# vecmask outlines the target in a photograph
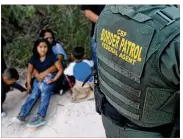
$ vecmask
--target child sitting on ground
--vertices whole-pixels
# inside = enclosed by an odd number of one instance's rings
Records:
[[[60,62],[52,52],[52,48],[50,46],[49,48],[49,43],[47,40],[43,39],[39,39],[35,42],[33,50],[33,55],[30,59],[28,67],[27,78],[27,92],[30,92],[30,95],[28,96],[26,101],[24,105],[22,106],[18,116],[17,117],[18,120],[23,122],[25,119],[29,114],[32,108],[39,97],[40,95],[40,102],[37,114],[36,115],[31,122],[27,123],[28,128],[29,127],[37,127],[45,124],[46,122],[44,119],[46,115],[47,110],[50,100],[56,81],[61,75],[63,71],[63,67],[62,67]],[[52,73],[47,75],[41,82],[36,79],[33,81],[33,85],[31,87],[31,78],[33,71],[34,67],[39,73],[41,73],[53,65],[57,66],[57,72]]]
[[[26,89],[19,85],[21,87],[16,88],[18,87],[14,86],[15,82],[19,79],[19,75],[17,70],[13,68],[9,68],[5,69],[2,75],[1,80],[1,117],[7,116],[6,115],[6,114],[3,110],[2,106],[6,98],[6,94],[10,91],[10,87],[13,87],[18,89],[23,92],[24,91],[26,91]]]
[[[71,56],[74,60],[75,61],[71,62],[65,70],[64,73],[65,75],[74,76],[76,81],[74,87],[70,90],[72,90],[72,101],[74,102],[78,101],[77,102],[84,99],[89,100],[94,98],[93,86],[94,88],[94,81],[93,77],[90,78],[86,84],[82,87],[83,82],[84,82],[87,77],[92,71],[91,67],[93,66],[93,62],[90,61],[85,59],[85,60],[83,59],[84,53],[84,48],[82,47],[76,47],[72,50],[71,55]]]

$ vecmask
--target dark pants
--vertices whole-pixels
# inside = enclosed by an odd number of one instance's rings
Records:
[[[136,125],[129,120],[125,117],[120,114],[105,98],[104,104],[103,102],[102,120],[106,132],[106,136],[109,137],[116,137],[121,138],[125,137],[132,138],[151,138],[170,137],[170,134],[172,130],[172,124],[168,124],[155,127],[151,128],[139,127],[141,126]]]
[[[1,93],[1,112],[3,112],[3,110],[2,106],[6,98],[6,94],[5,93]]]
[[[118,112],[109,102],[106,98],[104,94],[100,91],[100,89],[96,84],[95,87],[95,97],[96,111],[100,114],[102,115],[102,120],[104,128],[105,128],[106,136],[110,138],[149,138],[171,137],[169,136],[172,130],[172,125],[171,123],[159,126],[153,127],[148,127],[150,128],[140,126],[135,124],[131,121]]]
[[[6,93],[2,92],[1,95],[1,107],[4,102],[6,98]]]
[[[56,86],[55,84],[54,91],[53,90],[54,94],[59,94],[60,90],[63,89],[63,84],[62,83],[64,78],[64,74],[63,73],[57,81],[56,82]]]
[[[118,125],[111,119],[102,114],[102,119],[103,125],[105,129],[107,139],[108,138],[162,138],[162,135],[160,133],[154,132],[150,132],[138,130],[135,130],[131,128],[125,126],[123,127]]]

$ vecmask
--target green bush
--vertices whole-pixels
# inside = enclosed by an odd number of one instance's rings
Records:
[[[81,12],[79,5],[1,5],[1,32],[7,41],[7,45],[4,48],[4,56],[7,64],[12,66],[16,66],[20,68],[24,68],[28,66],[27,65],[29,59],[32,54],[32,47],[35,41],[38,37],[40,30],[44,28],[49,28],[53,30],[55,34],[57,40],[64,43],[64,48],[67,54],[69,54],[70,50],[74,47],[79,45],[85,48],[88,58],[91,58],[90,30],[90,22]]]

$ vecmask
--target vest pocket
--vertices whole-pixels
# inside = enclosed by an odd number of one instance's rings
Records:
[[[155,88],[150,88],[148,87],[146,91],[146,94],[144,100],[144,104],[142,114],[142,121],[146,122],[147,123],[159,123],[164,124],[172,122],[173,118],[174,109],[175,104],[174,103],[170,105],[169,105],[172,101],[174,98],[174,91],[169,89]]]
[[[165,101],[166,102],[162,104],[159,108],[159,110],[166,111],[164,112],[174,113],[175,108],[176,106],[176,102],[179,96],[179,93],[178,95],[176,91],[170,98]]]

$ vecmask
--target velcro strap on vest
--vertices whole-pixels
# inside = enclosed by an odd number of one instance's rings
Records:
[[[124,7],[126,6],[120,7],[122,6],[111,6],[111,11],[114,13],[119,13],[125,16],[127,16],[135,20],[136,21],[140,22],[144,22],[148,20],[151,20],[152,18],[144,14],[137,12],[133,9],[128,6]]]
[[[171,24],[176,21],[176,20],[180,18],[180,9],[175,7],[169,7],[161,10],[159,10],[151,17],[156,20],[156,23],[159,30],[160,30],[164,27],[170,24]]]

